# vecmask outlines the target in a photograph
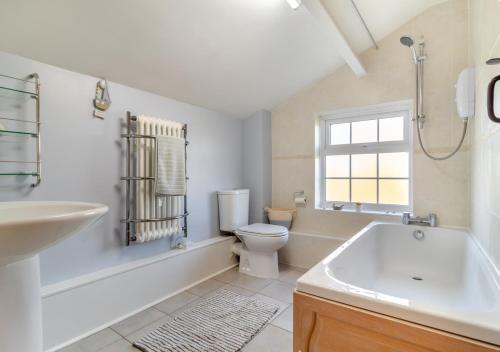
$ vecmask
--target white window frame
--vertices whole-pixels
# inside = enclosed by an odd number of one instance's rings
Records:
[[[373,213],[390,213],[399,214],[406,211],[412,211],[413,207],[413,140],[412,136],[413,102],[410,100],[401,101],[355,108],[338,110],[331,112],[320,114],[319,119],[319,179],[317,176],[318,187],[320,199],[319,208],[331,210],[334,203],[344,205],[342,211],[356,211],[355,203],[349,202],[334,202],[326,200],[326,156],[331,155],[360,154],[402,152],[409,152],[409,161],[408,180],[409,184],[408,205],[374,204],[363,204],[360,212]],[[330,125],[335,124],[362,121],[395,117],[399,117],[404,116],[404,139],[400,141],[349,144],[341,145],[330,145]],[[378,159],[377,157],[377,180],[378,178]],[[377,183],[377,195],[378,193],[378,181]]]

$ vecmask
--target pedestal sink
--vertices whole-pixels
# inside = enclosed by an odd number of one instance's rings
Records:
[[[109,210],[106,205],[76,202],[0,202],[0,351],[39,352],[43,351],[42,334],[39,253],[43,250],[61,241],[65,238],[87,227],[104,215]]]

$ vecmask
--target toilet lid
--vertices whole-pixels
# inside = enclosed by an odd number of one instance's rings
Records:
[[[236,233],[244,234],[264,236],[282,236],[288,234],[288,231],[286,227],[275,225],[259,223],[248,225],[237,229]]]

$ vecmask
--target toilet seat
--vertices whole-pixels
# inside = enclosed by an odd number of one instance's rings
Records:
[[[252,276],[269,279],[275,279],[279,276],[278,259],[278,250],[285,246],[288,240],[288,229],[282,226],[259,223],[249,225],[240,227],[234,232],[241,242],[235,244],[233,248],[233,252],[240,256],[239,267],[239,272]]]
[[[254,223],[256,224],[247,225],[237,229],[235,232],[238,235],[250,236],[269,237],[280,237],[288,235],[288,229],[285,227],[277,225],[266,224],[260,223]]]

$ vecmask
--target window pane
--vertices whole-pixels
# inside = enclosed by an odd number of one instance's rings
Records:
[[[407,178],[409,174],[409,169],[408,152],[401,152],[399,153],[385,153],[379,154],[379,178],[387,177],[391,178],[392,177]]]
[[[326,179],[326,201],[334,201],[349,202],[349,179]]]
[[[330,155],[326,157],[326,177],[349,177],[349,155]]]
[[[366,121],[352,122],[352,143],[364,143],[377,142],[377,120],[368,120]]]
[[[352,178],[359,177],[364,177],[362,178],[371,177],[377,177],[377,154],[354,154],[351,156],[352,170]]]
[[[350,182],[352,182],[352,202],[369,203],[377,203],[377,187],[376,180],[358,180],[354,179]]]
[[[335,145],[350,144],[350,123],[344,123],[340,124],[334,124],[330,125],[330,143],[331,145]]]
[[[384,204],[404,205],[408,205],[409,181],[407,180],[379,180],[379,203]]]
[[[404,117],[395,117],[393,118],[379,119],[379,142],[392,141],[399,141],[404,139]]]

